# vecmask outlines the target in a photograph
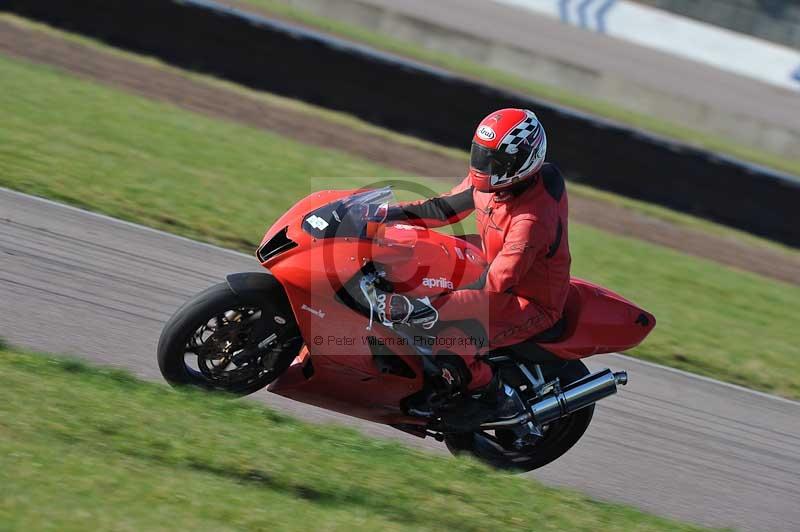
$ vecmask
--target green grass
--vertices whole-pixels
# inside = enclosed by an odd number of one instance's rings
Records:
[[[432,530],[555,530],[664,531],[701,529],[652,516],[626,506],[597,502],[573,491],[546,488],[538,482],[492,471],[474,461],[435,456],[407,449],[396,443],[372,440],[346,428],[305,424],[250,403],[197,392],[172,392],[163,386],[141,382],[120,371],[93,368],[76,361],[0,349],[0,486],[0,521],[2,530],[369,530],[417,531]]]
[[[615,121],[711,150],[726,154],[800,176],[800,157],[786,157],[747,146],[720,135],[702,132],[655,117],[627,110],[617,105],[573,93],[565,89],[529,80],[452,55],[426,49],[421,46],[361,27],[318,16],[287,4],[279,0],[244,0],[262,11],[357,42],[436,66],[480,80],[562,105],[611,119]]]
[[[353,185],[357,180],[348,176],[389,176],[395,172],[334,151],[301,146],[279,136],[225,122],[216,121],[53,73],[49,68],[19,64],[0,56],[0,108],[4,117],[0,135],[0,184],[67,202],[219,244],[250,250],[258,242],[268,223],[299,198],[312,192],[312,177],[326,177],[342,188]]]
[[[347,128],[383,137],[394,143],[400,143],[440,153],[449,157],[468,160],[468,152],[439,145],[377,126],[351,115],[271,93],[256,90],[224,79],[177,68],[153,57],[138,54],[110,46],[98,40],[76,33],[67,32],[45,24],[11,14],[0,12],[0,21],[89,47],[107,54],[178,74],[193,81],[236,92],[250,98],[256,99],[268,104],[308,115],[313,119],[320,119],[342,125]]]
[[[345,187],[359,180],[351,176],[390,176],[396,173],[337,152],[297,144],[273,134],[204,117],[57,73],[49,68],[0,58],[0,107],[4,121],[0,133],[0,185],[53,198],[187,236],[251,252],[268,225],[293,202],[313,189]],[[800,397],[800,331],[794,320],[800,313],[800,288],[733,270],[648,243],[612,235],[578,224],[571,224],[574,273],[602,283],[638,302],[659,317],[659,327],[633,355],[790,397]]]
[[[229,81],[172,67],[154,58],[140,55],[109,46],[99,41],[78,34],[66,32],[43,24],[13,15],[0,13],[0,20],[28,29],[45,33],[64,40],[77,43],[108,54],[180,75],[197,83],[201,83],[230,91],[308,116],[310,120],[323,120],[337,124],[346,128],[382,137],[393,143],[404,144],[439,153],[451,158],[463,161],[465,169],[468,162],[468,152],[438,145],[372,125],[354,116],[273,94],[255,90]],[[765,246],[795,256],[800,252],[782,244],[735,229],[663,207],[593,188],[574,182],[571,186],[571,196],[580,196],[616,205],[645,215],[719,236],[746,241],[754,245]]]

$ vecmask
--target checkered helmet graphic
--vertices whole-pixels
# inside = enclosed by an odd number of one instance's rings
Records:
[[[470,173],[473,185],[477,190],[485,192],[497,192],[508,188],[535,175],[544,163],[547,143],[544,128],[532,111],[523,109],[504,109],[492,113],[482,120],[474,134],[471,152]]]

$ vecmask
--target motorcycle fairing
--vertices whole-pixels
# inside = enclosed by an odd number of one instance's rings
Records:
[[[655,326],[656,321],[654,316],[616,293],[588,281],[573,277],[564,310],[566,328],[562,337],[554,342],[542,343],[541,347],[562,359],[569,360],[584,358],[597,354],[617,352],[627,350],[641,343]]]
[[[306,345],[291,367],[267,388],[272,392],[304,402],[386,424],[421,423],[420,419],[404,416],[400,406],[405,398],[419,391],[423,386],[421,363],[412,345],[402,342],[392,330],[376,323],[368,330],[368,318],[344,304],[338,294],[345,284],[374,263],[380,264],[396,290],[419,297],[432,296],[467,285],[477,280],[487,266],[481,250],[465,240],[426,229],[401,224],[349,226],[346,236],[339,236],[328,227],[335,222],[334,209],[320,209],[365,191],[319,191],[300,201],[272,226],[262,242],[262,247],[285,230],[285,238],[296,245],[272,255],[262,263],[284,287]],[[653,316],[610,290],[580,279],[573,279],[565,310],[567,325],[564,335],[558,341],[540,346],[562,359],[574,359],[631,348],[641,342],[655,325]],[[411,373],[386,371],[386,365],[377,363],[374,345],[380,345],[385,356],[398,358],[399,368],[406,367]],[[313,211],[318,219],[309,220]]]

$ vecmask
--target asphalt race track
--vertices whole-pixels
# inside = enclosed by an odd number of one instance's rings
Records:
[[[710,525],[762,531],[796,530],[800,519],[800,404],[610,354],[593,361],[630,372],[631,383],[618,395],[602,402],[587,435],[567,456],[534,474],[545,482],[577,488],[599,498],[630,503],[654,513]],[[84,356],[96,362],[127,368],[146,378],[160,380],[155,358],[155,345],[164,320],[191,294],[221,280],[226,273],[260,268],[254,258],[9,191],[0,188],[0,335],[17,346]],[[426,449],[443,450],[435,441],[417,439],[396,431],[261,393],[256,396],[271,406],[312,421],[346,423],[372,435],[395,438]]]

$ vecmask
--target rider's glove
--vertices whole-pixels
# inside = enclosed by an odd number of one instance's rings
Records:
[[[438,312],[428,297],[420,298],[412,298],[399,294],[384,292],[376,287],[377,276],[369,275],[362,278],[360,282],[360,289],[369,308],[369,321],[368,330],[372,328],[373,317],[387,327],[392,327],[396,324],[403,324],[415,327],[420,327],[427,330],[432,328],[438,320]]]
[[[433,306],[428,297],[422,298],[409,298],[400,294],[387,294],[385,315],[388,321],[428,329],[432,328],[438,319],[438,312]]]

